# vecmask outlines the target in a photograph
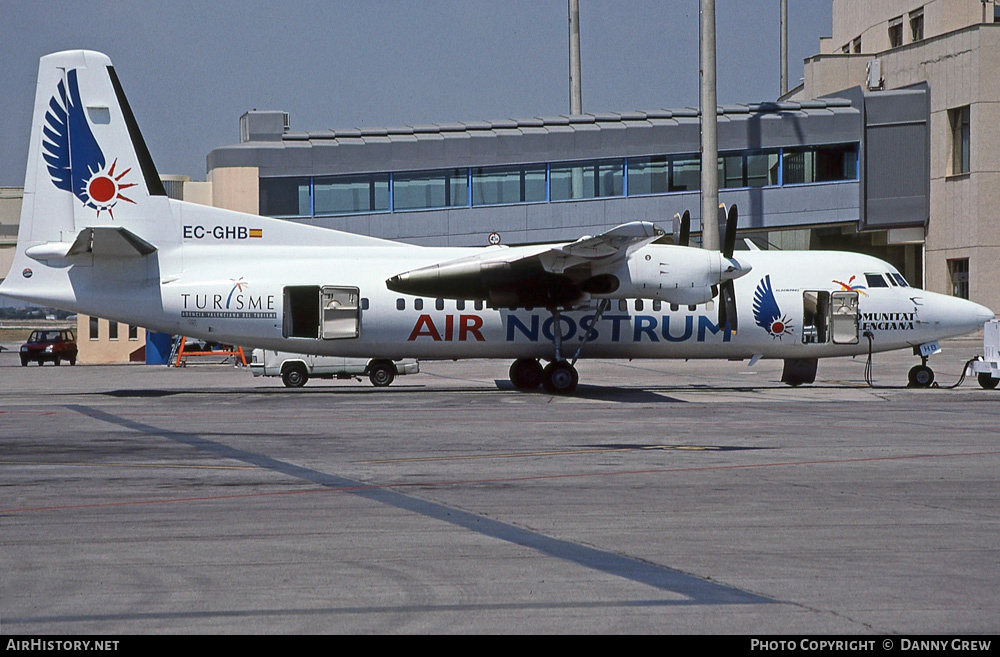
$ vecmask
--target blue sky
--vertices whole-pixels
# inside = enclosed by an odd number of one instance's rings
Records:
[[[206,154],[216,147],[238,142],[238,118],[250,108],[289,111],[292,130],[408,125],[566,114],[569,109],[567,0],[410,0],[323,1],[313,0],[227,0],[197,1],[0,0],[0,39],[4,53],[0,91],[0,186],[22,186],[38,58],[53,51],[81,48],[105,51],[112,59],[159,171],[204,180]],[[625,111],[698,105],[698,0],[581,0],[583,111]],[[717,0],[718,98],[720,104],[773,100],[779,94],[779,0]],[[789,86],[795,86],[802,75],[802,59],[819,52],[819,38],[831,32],[831,0],[789,1]]]

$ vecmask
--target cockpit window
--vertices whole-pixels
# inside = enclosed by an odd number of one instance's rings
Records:
[[[882,287],[889,287],[884,277],[880,274],[870,273],[866,273],[865,277],[869,288]]]
[[[905,287],[910,287],[906,280],[901,274],[897,273],[891,273],[890,275],[900,286]]]

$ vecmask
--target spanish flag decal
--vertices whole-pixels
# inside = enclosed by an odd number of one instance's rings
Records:
[[[249,237],[252,238],[262,238],[262,229],[257,228],[259,229],[249,229]]]

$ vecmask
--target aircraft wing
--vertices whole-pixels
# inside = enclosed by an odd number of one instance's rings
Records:
[[[445,262],[401,273],[385,281],[390,290],[418,296],[458,299],[486,299],[492,307],[553,306],[571,305],[586,293],[604,293],[613,291],[614,277],[601,273],[611,269],[637,249],[658,239],[665,234],[662,228],[650,222],[630,222],[616,227],[600,235],[584,237],[574,242],[554,245],[489,249],[475,256]]]

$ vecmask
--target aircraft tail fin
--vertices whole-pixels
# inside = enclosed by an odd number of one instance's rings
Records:
[[[40,58],[19,236],[19,249],[46,243],[73,243],[84,229],[101,225],[129,228],[139,225],[153,225],[169,216],[164,189],[111,62],[107,56],[93,51],[76,50],[56,53]]]

